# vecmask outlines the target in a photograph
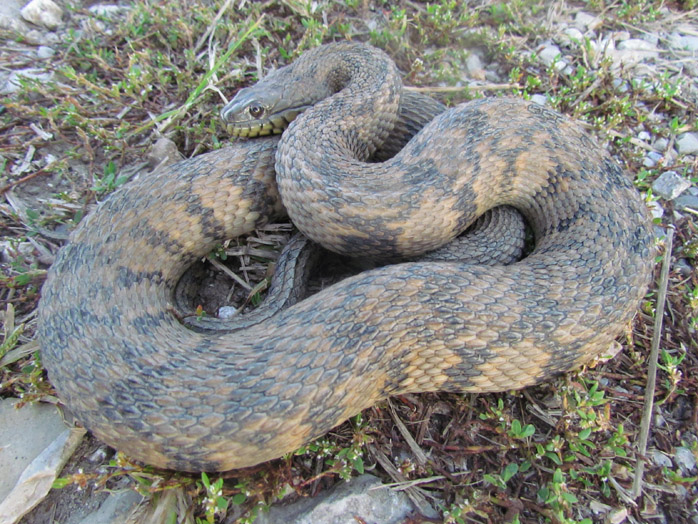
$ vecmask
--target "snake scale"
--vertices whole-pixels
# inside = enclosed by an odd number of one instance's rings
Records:
[[[519,388],[538,383],[602,354],[630,322],[648,285],[652,268],[652,243],[646,206],[619,166],[571,120],[539,105],[511,98],[481,99],[452,108],[428,123],[398,154],[381,162],[365,163],[393,130],[403,91],[397,68],[384,53],[364,44],[340,43],[315,48],[239,95],[222,113],[229,120],[261,117],[254,93],[288,101],[286,107],[304,109],[281,136],[244,141],[174,165],[122,187],[85,218],[57,257],[42,291],[38,334],[43,362],[61,399],[99,439],[139,460],[162,467],[191,471],[232,469],[257,464],[293,450],[365,408],[394,394],[425,391],[488,392]],[[185,328],[171,311],[172,291],[185,268],[223,239],[243,234],[286,211],[303,234],[335,252],[379,257],[414,256],[449,242],[487,209],[504,204],[514,206],[526,217],[536,238],[531,255],[509,266],[487,266],[450,262],[419,261],[388,265],[347,278],[253,326],[233,333],[202,333]]]

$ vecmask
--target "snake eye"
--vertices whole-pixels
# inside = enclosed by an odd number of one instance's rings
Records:
[[[259,118],[263,115],[264,111],[263,107],[257,103],[253,103],[249,106],[248,110],[250,115],[254,118]]]

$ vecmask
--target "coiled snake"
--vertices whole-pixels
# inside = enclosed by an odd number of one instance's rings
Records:
[[[514,389],[534,384],[600,355],[629,322],[646,290],[652,267],[651,238],[645,206],[619,166],[571,120],[535,104],[513,99],[484,99],[458,106],[433,119],[401,152],[382,162],[364,163],[391,133],[401,102],[401,80],[393,63],[381,52],[366,45],[343,43],[316,48],[260,83],[260,88],[305,109],[282,136],[250,140],[182,162],[122,187],[85,219],[59,254],[43,289],[38,333],[44,365],[62,400],[98,438],[133,457],[158,466],[189,471],[230,469],[252,465],[287,453],[377,401],[398,393],[430,391],[478,392]],[[350,277],[252,327],[233,333],[201,333],[185,328],[170,311],[172,291],[185,268],[222,239],[243,234],[287,210],[295,225],[311,239],[339,253],[411,257],[450,241],[487,209],[500,204],[514,205],[529,221],[537,240],[532,254],[514,265],[490,267],[449,262],[412,262],[386,266]],[[254,99],[246,90],[223,114],[230,119],[243,98]],[[322,91],[323,100],[301,100],[301,95]],[[261,107],[248,105],[248,116],[255,119]]]

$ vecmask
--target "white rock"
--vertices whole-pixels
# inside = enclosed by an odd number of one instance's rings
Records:
[[[28,22],[54,30],[61,25],[63,12],[61,8],[51,0],[31,0],[21,11],[22,17]]]
[[[649,51],[655,53],[659,52],[657,46],[645,40],[641,39],[634,39],[630,39],[622,40],[617,45],[617,49],[622,50],[626,50]]]
[[[0,3],[0,28],[11,32],[15,32],[22,36],[26,43],[36,44],[36,31],[31,28],[22,18],[21,13],[21,9],[25,2],[21,0],[2,0]]]
[[[238,314],[237,308],[230,306],[221,306],[218,311],[218,318],[227,320],[232,318]]]
[[[556,45],[550,45],[543,48],[538,54],[539,58],[543,64],[549,67],[554,64],[554,68],[559,71],[560,71],[568,65],[561,58],[561,51]]]
[[[367,474],[351,479],[348,483],[339,484],[326,494],[312,499],[304,499],[296,503],[285,506],[274,506],[266,513],[260,512],[255,524],[283,523],[288,524],[328,524],[358,522],[366,522],[388,524],[395,524],[403,522],[413,508],[405,493],[383,487],[381,481],[374,476]]]
[[[44,46],[43,45],[38,47],[36,51],[37,53],[37,57],[42,59],[49,58],[55,55],[55,51],[52,47]]]
[[[594,16],[585,12],[581,11],[576,14],[575,19],[575,25],[581,29],[581,30],[594,29],[600,24],[600,20],[599,20]]]
[[[651,137],[650,133],[644,130],[642,131],[640,131],[637,136],[638,139],[644,141],[648,141],[652,138]]]
[[[685,36],[675,32],[670,34],[668,38],[668,42],[669,46],[675,49],[682,50],[694,51],[698,51],[698,36]]]
[[[564,28],[559,38],[559,43],[565,46],[570,47],[575,47],[584,44],[585,38],[582,32],[576,27],[572,26]]]
[[[678,197],[687,189],[691,186],[691,182],[687,180],[676,172],[674,171],[666,171],[652,183],[652,190],[654,194],[668,200],[672,200]]]
[[[686,133],[679,136],[676,141],[676,146],[679,154],[692,155],[698,153],[698,133]]]
[[[89,11],[95,15],[104,17],[109,18],[114,18],[126,13],[130,11],[133,8],[129,6],[122,6],[111,4],[99,4],[90,6]]]
[[[606,53],[611,59],[613,63],[613,68],[616,69],[620,68],[621,66],[630,67],[634,66],[645,60],[653,59],[658,56],[658,51],[654,51],[638,49],[608,49]]]
[[[20,77],[24,77],[38,80],[42,82],[49,82],[53,77],[53,73],[48,71],[37,69],[23,69],[21,70],[13,71],[9,76],[4,86],[0,89],[0,93],[6,94],[15,93],[22,89]]]
[[[465,63],[467,72],[469,77],[478,80],[485,80],[485,72],[480,58],[475,52],[470,52],[467,58]]]

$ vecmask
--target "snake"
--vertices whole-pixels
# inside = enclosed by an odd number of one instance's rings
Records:
[[[396,153],[376,161],[375,156],[398,124],[405,93],[398,68],[386,53],[367,44],[341,41],[311,49],[238,94],[221,112],[227,123],[241,135],[267,134],[185,160],[125,184],[97,206],[78,226],[50,269],[39,304],[38,333],[42,362],[61,400],[96,438],[138,460],[159,467],[185,471],[223,471],[255,465],[287,454],[370,406],[394,395],[437,391],[471,393],[507,391],[541,383],[603,355],[632,320],[650,282],[653,269],[653,239],[647,207],[625,171],[578,123],[547,107],[515,97],[479,98],[450,108],[431,119]],[[336,253],[386,260],[403,259],[348,277],[248,327],[231,332],[199,331],[185,326],[172,309],[174,289],[185,269],[224,239],[242,235],[285,213],[307,238]],[[528,222],[535,240],[529,255],[507,266],[413,259],[454,239],[488,209],[503,205],[514,207]]]

